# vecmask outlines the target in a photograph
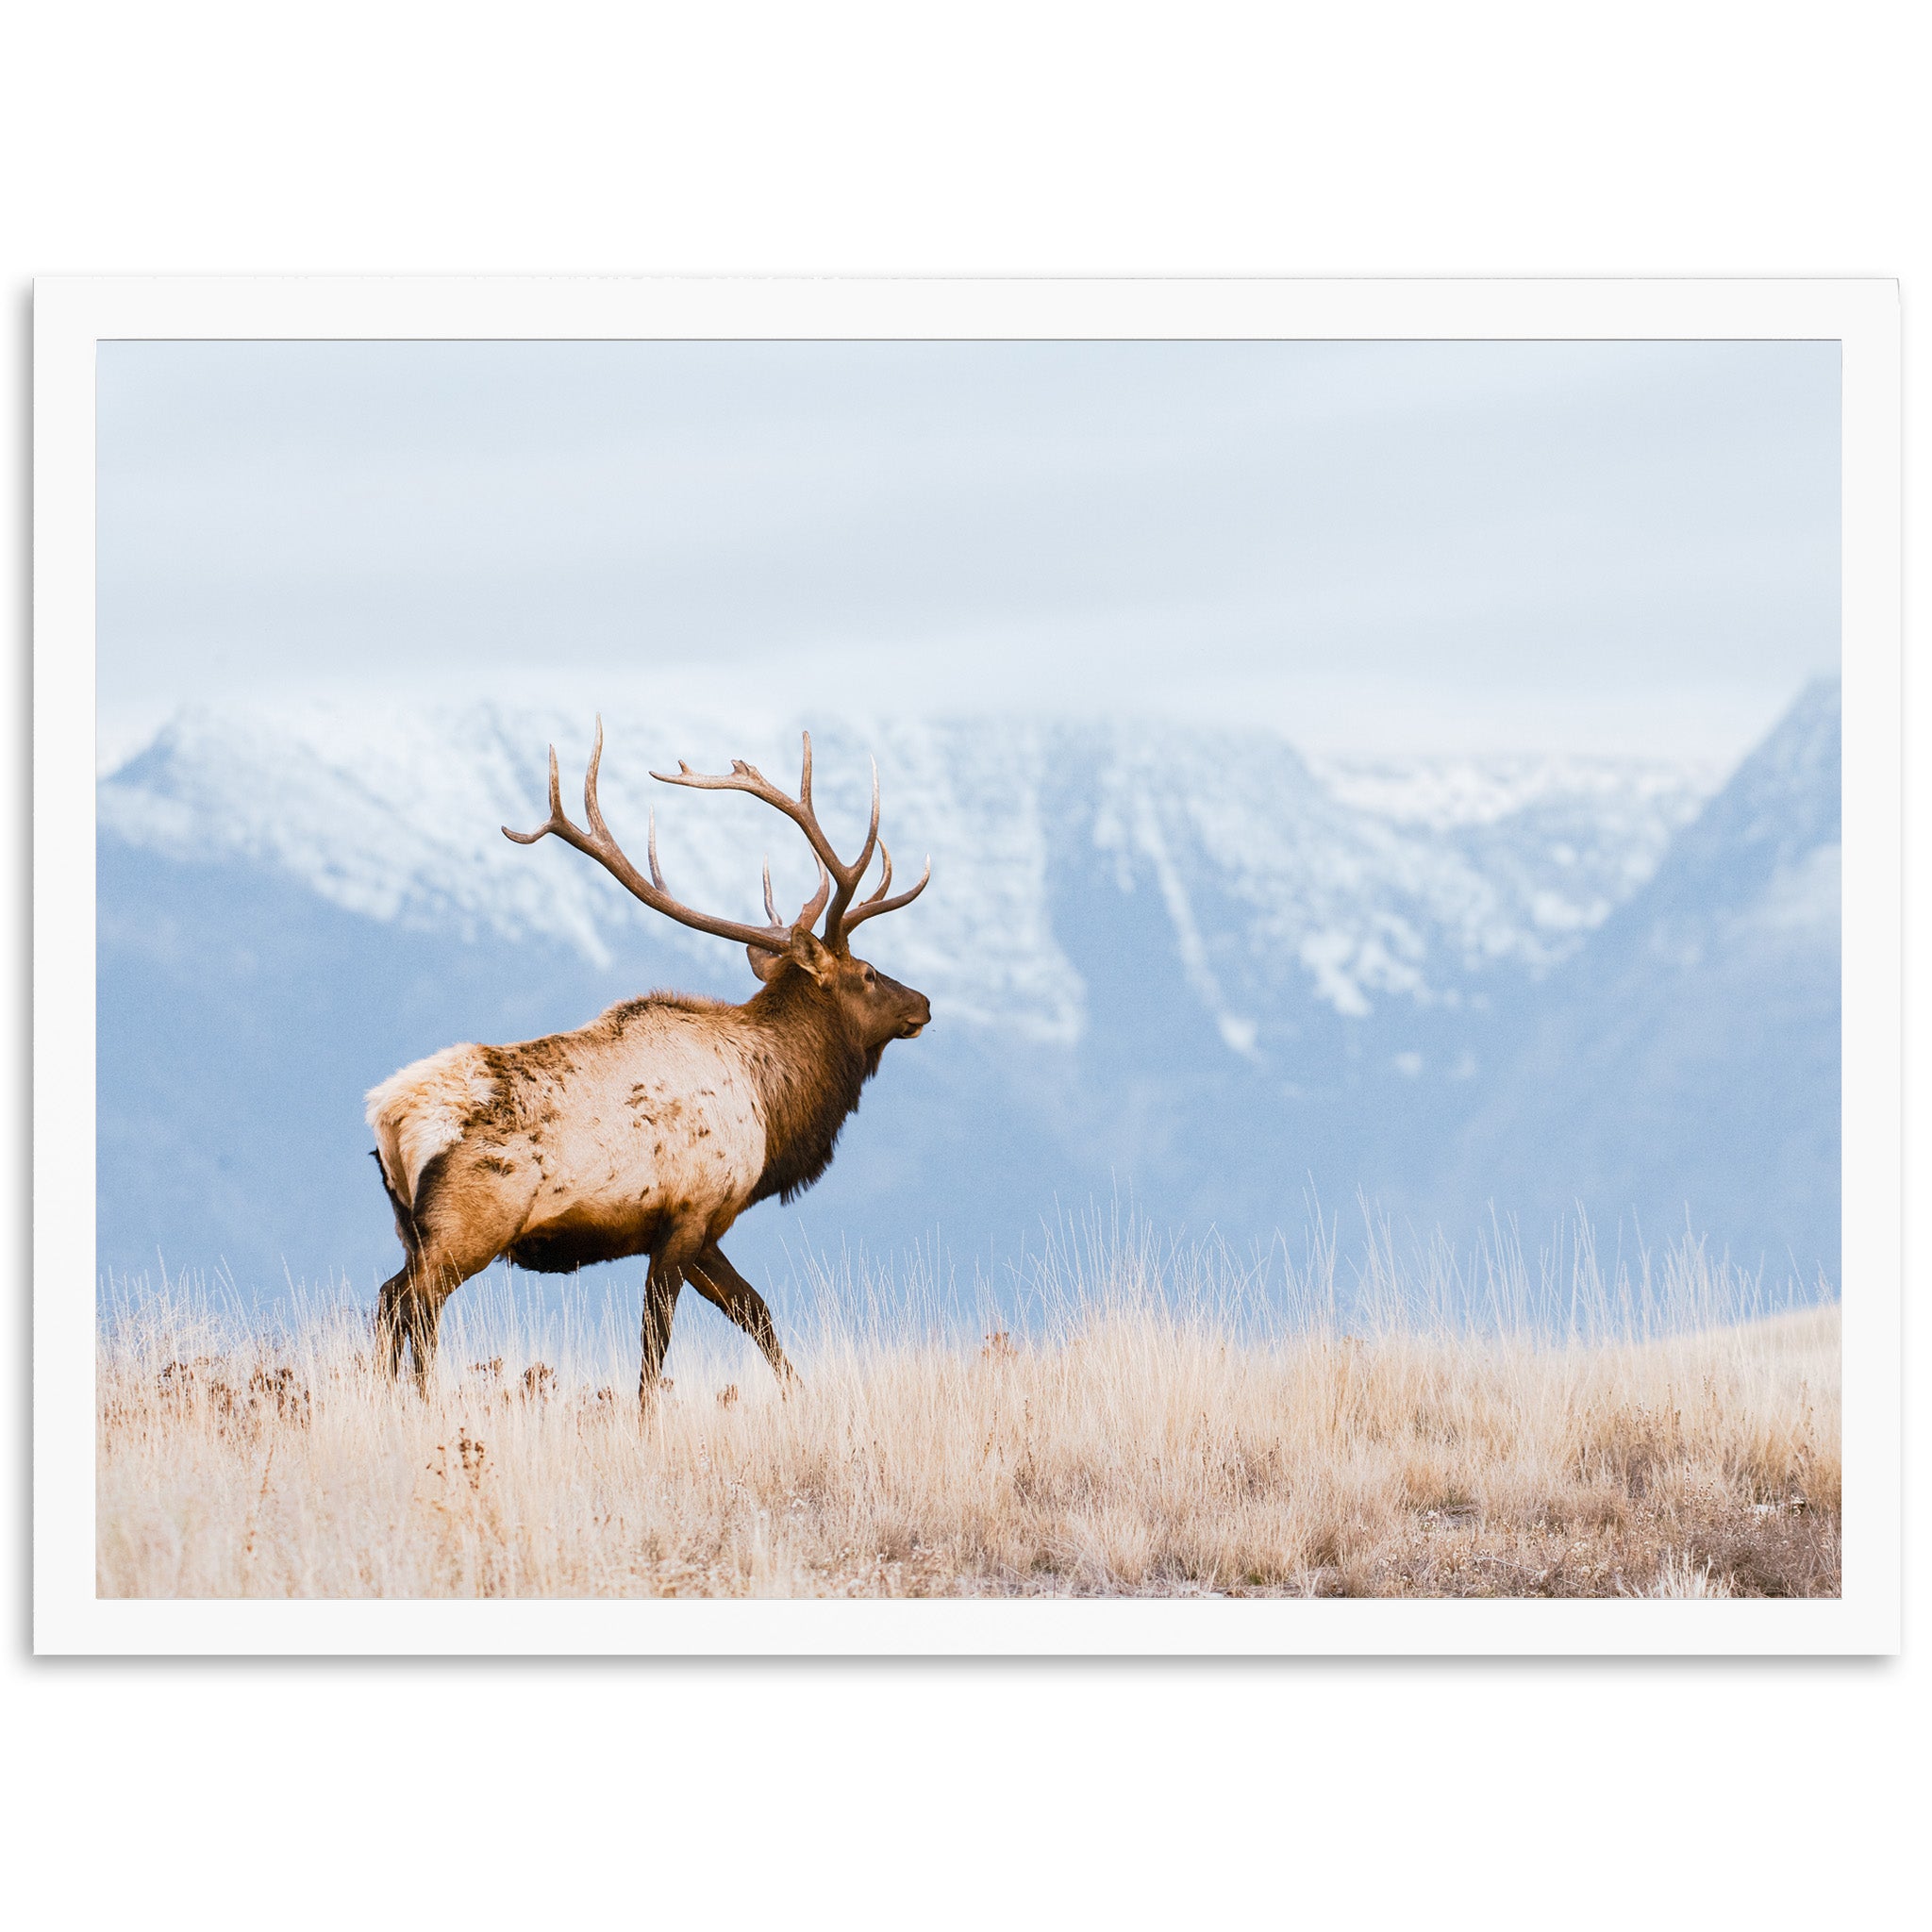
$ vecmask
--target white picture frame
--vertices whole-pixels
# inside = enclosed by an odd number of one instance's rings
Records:
[[[35,931],[34,1648],[42,1654],[858,1655],[1801,1655],[1893,1652],[1900,1631],[1901,912],[1900,354],[1897,286],[1877,280],[1582,281],[474,279],[75,277],[37,283],[34,323]],[[1841,1597],[1801,1601],[1516,1601],[305,1602],[106,1600],[94,1594],[94,356],[112,339],[565,338],[769,338],[1836,339],[1842,354],[1844,1571]]]

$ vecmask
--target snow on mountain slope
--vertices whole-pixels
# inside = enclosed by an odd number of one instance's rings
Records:
[[[1744,1256],[1838,1274],[1840,1091],[1840,705],[1836,681],[1814,683],[1675,842],[1647,883],[1608,919],[1588,947],[1540,989],[1511,1063],[1500,1068],[1432,1197],[1439,1211],[1510,1175],[1526,1206],[1552,1214],[1575,1202],[1648,1205],[1650,1224],[1681,1228],[1685,1219]]]
[[[1723,772],[1707,764],[1619,759],[1497,757],[1409,760],[1326,759],[1316,768],[1336,797],[1398,824],[1425,826],[1446,839],[1504,893],[1546,944],[1540,964],[1547,966],[1574,950],[1573,936],[1594,927],[1653,874],[1674,836],[1693,820],[1723,780]]]
[[[1839,925],[1841,701],[1839,682],[1821,680],[1808,686],[1778,726],[1742,763],[1724,789],[1678,840],[1612,936],[1621,945],[1625,930],[1650,958],[1661,961],[1698,956],[1739,936],[1807,933],[1836,959]]]
[[[1307,997],[1357,1018],[1382,999],[1457,1006],[1499,965],[1537,975],[1563,958],[1654,871],[1669,838],[1701,802],[1703,774],[1651,765],[1466,763],[1455,772],[1330,764],[1314,771],[1284,741],[1263,735],[1007,719],[861,722],[834,717],[815,726],[816,795],[832,835],[851,850],[862,834],[871,753],[879,758],[886,833],[903,878],[931,852],[936,879],[916,910],[868,934],[892,966],[971,1024],[1045,1041],[1077,1040],[1085,1024],[1085,989],[1054,928],[1048,871],[1056,862],[1111,868],[1124,891],[1145,876],[1181,952],[1190,983],[1233,1051],[1253,1052],[1272,1011]],[[557,742],[567,800],[576,799],[591,735],[589,718],[477,706],[408,714],[360,704],[278,708],[240,703],[181,713],[99,783],[100,824],[134,847],[178,858],[229,857],[269,866],[346,910],[415,928],[561,941],[597,966],[622,955],[640,922],[689,955],[716,947],[639,908],[592,864],[560,847],[520,848],[500,835],[542,820],[545,742]],[[795,787],[796,733],[685,708],[670,719],[625,709],[608,714],[600,794],[608,820],[638,857],[655,808],[666,876],[685,900],[739,918],[759,917],[758,861],[769,851],[779,895],[798,904],[812,878],[801,839],[754,801],[667,789],[647,776],[684,757],[702,771],[742,756]]]

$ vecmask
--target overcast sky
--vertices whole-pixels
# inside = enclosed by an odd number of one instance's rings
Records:
[[[1808,678],[1839,665],[1839,357],[1836,343],[103,343],[99,353],[99,684],[104,739],[123,737],[181,703],[217,692],[360,689],[488,698],[538,691],[590,704],[625,692],[738,691],[765,709],[1117,708],[1272,725],[1310,749],[1401,752],[1552,748],[1735,758]]]

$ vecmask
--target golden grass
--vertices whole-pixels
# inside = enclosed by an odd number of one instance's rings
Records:
[[[427,1400],[375,1373],[361,1315],[340,1307],[278,1337],[225,1334],[202,1312],[163,1301],[107,1325],[98,1366],[97,1589],[110,1596],[1065,1595],[1084,1594],[1832,1596],[1840,1590],[1839,1326],[1836,1306],[1645,1338],[1630,1320],[1556,1341],[1505,1324],[1481,1334],[1441,1319],[1357,1318],[1348,1335],[1320,1307],[1269,1322],[1198,1261],[1189,1295],[1156,1292],[1115,1269],[1097,1293],[1068,1294],[1039,1335],[945,1336],[933,1328],[829,1320],[796,1351],[806,1381],[788,1397],[701,1304],[681,1310],[671,1388],[641,1417],[622,1353],[581,1333],[520,1336],[513,1304],[471,1288],[453,1308],[439,1378]],[[1672,1306],[1707,1313],[1726,1286],[1692,1253]]]

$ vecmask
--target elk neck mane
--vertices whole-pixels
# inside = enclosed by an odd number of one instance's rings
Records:
[[[738,1010],[749,1037],[749,1061],[760,1096],[767,1148],[764,1171],[751,1198],[754,1203],[775,1194],[787,1203],[818,1180],[830,1164],[843,1122],[858,1108],[864,1083],[878,1070],[883,1048],[866,1049],[852,1034],[834,1002],[803,972],[788,965]]]

